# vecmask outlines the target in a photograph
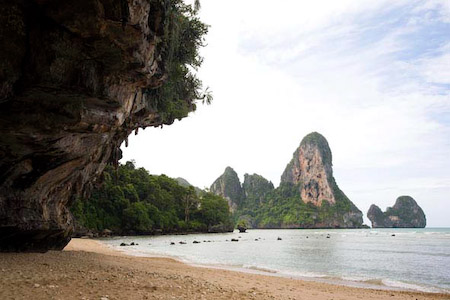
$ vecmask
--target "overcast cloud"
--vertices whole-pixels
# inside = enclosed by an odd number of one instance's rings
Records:
[[[130,146],[124,149],[124,161],[132,159],[152,173],[184,178],[198,187],[209,187],[228,165],[233,167],[243,179],[244,173],[258,173],[278,185],[281,174],[304,135],[316,130],[326,137],[333,153],[334,175],[339,186],[365,214],[373,202],[383,209],[393,205],[398,196],[407,194],[415,198],[425,211],[429,227],[450,226],[450,1],[365,1],[357,0],[335,1],[244,1],[202,0],[201,19],[212,26],[206,40],[208,45],[202,52],[205,60],[199,75],[215,95],[211,106],[201,106],[187,118],[161,129],[150,128],[129,139]]]

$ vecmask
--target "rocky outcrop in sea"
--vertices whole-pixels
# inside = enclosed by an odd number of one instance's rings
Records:
[[[303,138],[300,145],[294,153],[292,159],[285,169],[281,177],[281,183],[290,183],[298,186],[302,201],[313,205],[320,208],[325,200],[329,205],[339,207],[336,212],[320,222],[316,223],[316,227],[333,227],[344,228],[361,227],[363,222],[362,213],[348,198],[339,188],[333,176],[332,161],[332,154],[328,143],[324,136],[314,131]]]
[[[385,213],[376,205],[372,204],[368,211],[367,215],[372,224],[372,228],[424,228],[426,225],[426,217],[422,209],[412,197],[408,196],[399,196],[397,199],[393,207],[388,207]]]
[[[272,183],[260,175],[255,174],[251,175],[246,174],[242,187],[235,171],[229,167],[225,170],[224,174],[215,181],[211,187],[211,192],[218,194],[227,198],[232,209],[238,216],[239,220],[243,221],[251,227],[268,228],[361,228],[363,222],[362,213],[338,187],[333,176],[331,151],[327,141],[321,134],[314,132],[304,137],[294,154],[292,159],[285,169],[281,177],[280,186],[275,189]]]

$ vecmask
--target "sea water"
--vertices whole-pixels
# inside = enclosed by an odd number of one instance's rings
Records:
[[[200,234],[129,237],[118,237],[100,240],[110,246],[132,255],[145,256],[161,256],[172,257],[191,264],[213,267],[238,269],[242,271],[264,273],[269,275],[289,277],[371,288],[383,288],[450,293],[450,228],[428,228],[426,229],[356,229],[312,230],[300,229],[278,230],[249,230],[245,233]],[[121,242],[140,244],[135,246],[120,247]],[[238,242],[230,241],[238,238]]]

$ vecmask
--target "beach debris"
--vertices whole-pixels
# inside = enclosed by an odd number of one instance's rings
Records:
[[[194,240],[193,243],[195,244],[199,244],[201,242],[199,241]]]
[[[394,237],[396,235],[394,234],[390,235]]]
[[[232,238],[231,241],[234,242],[238,242],[240,240]]]
[[[277,240],[282,240],[282,238],[280,237],[278,237]]]
[[[175,242],[170,242],[170,245],[175,245]]]
[[[40,286],[40,284],[36,283],[34,285],[35,288],[39,288]]]
[[[179,244],[186,244],[186,242],[182,241],[180,241]]]

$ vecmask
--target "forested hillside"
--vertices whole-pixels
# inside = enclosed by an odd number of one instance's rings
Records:
[[[94,231],[101,231],[107,228],[118,234],[146,234],[184,232],[217,232],[232,231],[233,227],[227,201],[221,197],[210,193],[197,194],[192,186],[186,187],[179,185],[177,181],[164,175],[157,176],[151,175],[143,168],[136,168],[133,162],[128,162],[123,165],[119,165],[117,169],[109,166],[104,171],[102,184],[95,188],[88,199],[81,199],[75,202],[71,209],[79,227]]]

